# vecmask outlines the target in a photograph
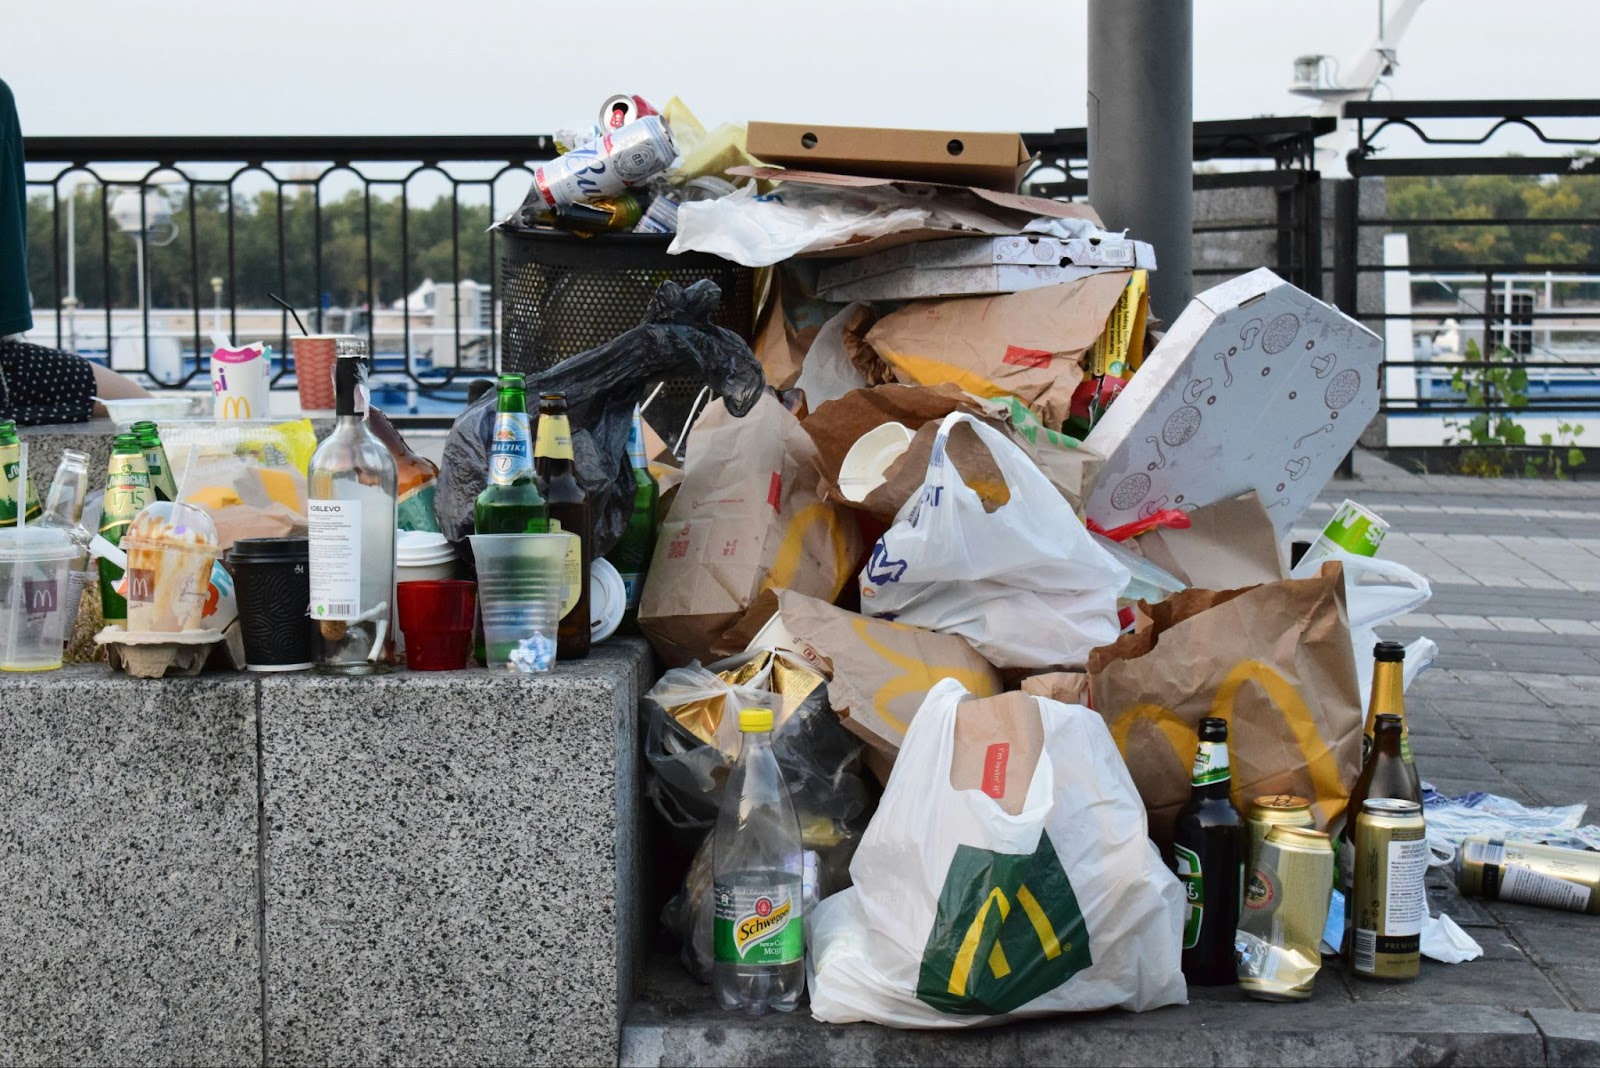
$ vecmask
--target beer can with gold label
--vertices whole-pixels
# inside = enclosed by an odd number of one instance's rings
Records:
[[[1358,818],[1355,854],[1354,900],[1346,905],[1355,917],[1350,949],[1352,970],[1360,978],[1388,980],[1413,980],[1420,972],[1420,936],[1427,914],[1425,879],[1429,856],[1421,807],[1417,802],[1392,798],[1368,798]]]
[[[1248,880],[1235,943],[1240,988],[1254,998],[1276,1001],[1308,999],[1321,962],[1320,941],[1326,923],[1333,877],[1334,855],[1328,836],[1313,829],[1279,824],[1267,832]]]
[[[1459,857],[1458,886],[1463,895],[1542,906],[1600,915],[1600,853],[1474,835],[1463,841]]]
[[[1246,855],[1247,871],[1253,870],[1262,843],[1274,826],[1283,825],[1306,828],[1314,828],[1314,819],[1309,801],[1305,798],[1292,795],[1269,795],[1255,798],[1250,807],[1247,820],[1248,844]]]

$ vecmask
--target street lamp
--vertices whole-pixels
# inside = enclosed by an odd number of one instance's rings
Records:
[[[156,187],[142,187],[138,189],[126,189],[113,200],[110,209],[110,217],[120,230],[134,238],[136,245],[136,275],[143,340],[141,362],[144,371],[149,374],[149,313],[151,301],[146,266],[148,246],[164,247],[177,238],[178,228],[173,216],[174,209],[166,193]]]

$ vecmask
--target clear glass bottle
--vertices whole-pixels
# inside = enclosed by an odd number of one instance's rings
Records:
[[[789,1012],[797,1008],[804,985],[803,858],[800,828],[783,775],[772,749],[773,712],[768,709],[746,709],[740,713],[741,749],[727,783],[714,834],[713,851],[714,961],[712,983],[720,1007],[758,1015],[774,1010]]]
[[[308,531],[311,597],[310,612],[315,625],[314,662],[318,672],[357,675],[387,672],[393,661],[395,554],[397,507],[397,466],[388,448],[366,427],[360,385],[366,374],[367,344],[363,338],[341,338],[335,344],[336,427],[313,454],[308,477]]]
[[[88,553],[91,534],[81,523],[89,484],[89,455],[79,451],[64,448],[54,479],[51,484],[39,524],[65,530],[81,551],[69,569],[67,590],[61,609],[65,614],[65,642],[70,645],[83,589],[93,574]]]

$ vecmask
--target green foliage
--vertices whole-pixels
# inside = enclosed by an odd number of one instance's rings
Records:
[[[405,219],[410,256],[403,264],[400,199],[373,196],[370,201],[372,286],[367,285],[366,198],[358,190],[322,204],[319,230],[313,189],[289,184],[281,195],[276,189],[235,196],[232,235],[235,279],[222,296],[242,307],[269,306],[268,293],[278,293],[302,309],[319,304],[316,255],[320,237],[321,286],[335,304],[350,306],[396,300],[427,278],[491,280],[487,205],[462,203],[453,222],[451,199],[442,196],[430,205],[409,204]],[[210,307],[213,297],[209,279],[222,276],[227,287],[229,246],[228,191],[202,185],[189,196],[174,197],[179,235],[169,246],[150,248],[148,266],[153,303],[158,307]],[[105,235],[100,188],[86,186],[77,190],[75,251],[77,292],[83,306],[102,307],[109,292],[113,307],[137,307],[134,241],[113,228]],[[58,225],[52,225],[50,197],[39,194],[28,202],[30,282],[36,305],[46,308],[67,291],[65,258],[67,204],[62,199]],[[452,258],[452,229],[456,232],[459,249],[459,272]]]
[[[1600,219],[1600,178],[1592,175],[1530,176],[1504,175],[1392,177],[1385,184],[1388,215],[1394,220],[1419,219],[1504,220],[1533,219]],[[1532,267],[1541,264],[1580,264],[1600,258],[1600,223],[1560,222],[1537,226],[1441,225],[1393,226],[1409,235],[1412,264],[1426,269],[1488,263]]]
[[[1515,449],[1528,445],[1526,428],[1519,424],[1512,413],[1528,407],[1528,375],[1511,350],[1499,345],[1486,360],[1475,341],[1467,341],[1463,366],[1454,369],[1451,380],[1452,390],[1464,394],[1466,407],[1483,409],[1465,420],[1447,419],[1443,423],[1451,435],[1446,444],[1465,446],[1460,463],[1461,473],[1483,477],[1499,477],[1518,470]],[[1545,473],[1562,480],[1568,477],[1571,469],[1584,463],[1585,456],[1575,443],[1585,428],[1581,424],[1562,423],[1556,435],[1540,434],[1544,454],[1524,458],[1519,472],[1526,477],[1539,477]]]

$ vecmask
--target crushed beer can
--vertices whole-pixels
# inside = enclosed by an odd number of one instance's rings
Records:
[[[670,168],[677,154],[669,129],[660,116],[648,116],[535,168],[532,188],[510,221],[523,226],[543,225],[575,204],[594,203],[618,196]]]
[[[1326,922],[1333,877],[1334,854],[1327,834],[1308,828],[1279,823],[1266,834],[1246,883],[1243,906],[1234,942],[1240,988],[1251,997],[1275,1002],[1308,999],[1321,964],[1320,943]]]

